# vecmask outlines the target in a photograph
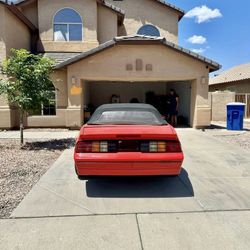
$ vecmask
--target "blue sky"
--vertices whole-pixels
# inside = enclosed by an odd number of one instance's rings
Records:
[[[206,6],[208,8],[196,8],[195,11],[189,12],[188,16],[195,16],[192,18],[183,18],[179,24],[179,44],[184,47],[191,49],[204,50],[201,54],[216,61],[222,65],[222,70],[225,70],[235,65],[250,62],[250,0],[240,0],[236,1],[230,0],[169,0],[168,2],[173,4],[183,9],[187,12],[194,9],[196,7]],[[207,16],[207,18],[212,17],[206,21],[202,20],[202,15],[204,18],[204,9]],[[197,42],[202,44],[192,44],[191,42]],[[189,37],[193,38],[188,41]]]

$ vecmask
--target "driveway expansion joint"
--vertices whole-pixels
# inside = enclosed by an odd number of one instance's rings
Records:
[[[144,250],[143,242],[141,232],[138,218],[138,214],[135,214],[135,216],[138,232],[140,241],[141,249],[142,250]]]
[[[243,212],[250,212],[250,208],[246,208],[248,209],[238,209],[210,210],[204,210],[198,211],[200,210],[194,211],[182,211],[162,212],[151,212],[131,213],[116,213],[92,214],[64,215],[43,216],[18,217],[0,218],[2,220],[15,220],[34,219],[40,219],[59,218],[65,218],[84,217],[90,217],[113,216],[117,216],[136,215],[137,218],[140,215],[149,215],[176,214],[193,214],[212,213],[216,213]]]

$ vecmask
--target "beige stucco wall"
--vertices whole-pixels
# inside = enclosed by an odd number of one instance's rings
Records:
[[[11,115],[8,103],[5,96],[4,98],[3,94],[1,97],[0,95],[0,128],[6,128],[10,126],[11,119]],[[0,26],[0,65],[6,57],[6,53],[5,36],[5,24],[4,20],[5,14],[5,9],[4,5],[0,4],[0,21],[1,19]],[[0,79],[4,78],[3,77],[0,72]]]
[[[136,45],[117,45],[85,59],[68,66],[68,72],[69,72],[78,76],[83,76],[84,79],[97,80],[123,80],[128,81],[133,80],[137,81],[152,80],[156,81],[163,80],[178,81],[180,80],[195,79],[203,75],[207,77],[208,71],[204,63],[187,55],[183,54],[163,45],[143,45],[140,44]],[[141,71],[136,71],[135,64],[137,59],[142,60],[143,68]],[[145,67],[148,63],[152,65],[152,71],[146,71]],[[127,64],[132,64],[133,70],[130,71],[126,69]],[[208,88],[207,81],[206,83],[206,88]],[[199,102],[202,103],[202,98]]]
[[[67,79],[67,71],[65,70],[56,70],[58,71],[54,71],[51,78],[56,89],[56,96],[57,104],[57,108],[61,109],[63,108],[67,108],[68,104]]]
[[[79,1],[57,0],[49,1],[51,0],[45,0],[41,1],[38,1],[38,19],[40,36],[41,40],[38,45],[39,51],[52,51],[79,52],[88,50],[97,46],[98,45],[97,36],[97,5],[96,1],[91,0]],[[56,12],[63,8],[67,7],[72,8],[78,12],[81,16],[83,21],[83,42],[55,42],[53,34],[53,19]]]
[[[0,21],[1,19],[0,26],[0,62],[1,64],[4,59],[5,59],[6,55],[5,37],[5,24],[4,20],[5,12],[5,8],[1,3],[0,5]]]
[[[227,104],[231,102],[235,102],[235,93],[233,92],[225,91],[223,92],[210,92],[209,94],[209,98],[211,105],[212,112],[211,115],[211,120],[214,121],[226,121],[227,114],[226,110]]]
[[[52,80],[56,90],[56,115],[54,116],[28,116],[27,119],[27,126],[30,127],[65,127],[66,125],[67,108],[68,104],[67,80],[67,71],[65,70],[58,70],[54,71],[51,77]]]
[[[0,21],[1,19],[0,26],[0,64],[8,56],[12,53],[9,51],[13,48],[19,49],[21,48],[30,49],[30,34],[28,29],[23,23],[18,20],[16,16],[11,13],[4,5],[0,4]],[[13,127],[17,125],[17,119],[18,114],[16,109],[13,107],[9,107],[9,105],[6,97],[0,96],[0,128],[9,128]]]
[[[226,83],[214,85],[210,85],[208,90],[212,92],[217,90],[222,91],[226,91],[226,90],[238,93],[250,93],[250,80],[243,80],[241,81],[237,81],[229,83]]]
[[[70,90],[73,87],[72,82],[72,78],[77,79],[77,85],[82,87],[82,80],[98,81],[102,80],[113,81],[192,81],[191,108],[191,125],[195,127],[204,126],[208,126],[210,122],[211,111],[208,100],[208,70],[205,64],[188,56],[175,51],[162,45],[118,45],[100,53],[71,65],[68,68],[68,84],[69,108],[74,109],[74,114],[71,118],[76,121],[82,114],[82,105],[83,101],[82,94],[76,95],[71,95]],[[135,63],[137,59],[143,60],[143,70],[139,71],[135,71]],[[154,69],[151,71],[146,71],[145,66],[147,64],[151,64]],[[126,68],[128,63],[133,65],[133,70],[129,72]]]
[[[118,26],[117,22],[118,22],[117,14],[107,8],[102,6],[103,5],[98,5],[98,23],[97,36],[99,43],[103,43],[112,39],[117,36],[118,32]]]
[[[30,49],[30,34],[28,29],[26,25],[21,22],[18,18],[7,9],[4,5],[0,4],[0,64],[6,57],[6,56],[10,55],[10,50],[13,48],[19,49],[21,48]]]
[[[31,116],[27,117],[27,126],[30,127],[65,127],[66,122],[66,118],[67,114],[66,113],[66,109],[57,109],[56,116]]]
[[[13,48],[19,49],[23,48],[29,50],[30,48],[30,42],[31,38],[30,33],[26,25],[21,22],[20,21],[17,17],[13,15],[10,11],[6,10],[5,15],[5,34],[6,52],[7,56],[10,55],[10,50]]]
[[[141,26],[146,24],[150,24],[154,25],[159,29],[161,36],[174,43],[178,43],[178,15],[176,11],[170,9],[155,1],[151,0],[129,0],[117,1],[107,0],[112,4],[117,6],[124,10],[126,14],[125,13],[124,27],[119,27],[119,35],[135,35]]]
[[[31,3],[19,8],[22,13],[37,27],[38,27],[38,14],[37,1],[35,1]]]

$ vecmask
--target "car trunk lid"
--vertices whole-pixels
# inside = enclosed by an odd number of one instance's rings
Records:
[[[154,140],[177,139],[177,135],[173,129],[170,125],[155,126],[145,125],[85,125],[82,129],[80,135],[81,139],[86,140],[137,140],[152,139]]]

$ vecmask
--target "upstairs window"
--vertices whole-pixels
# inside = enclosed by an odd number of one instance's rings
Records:
[[[70,8],[64,8],[59,11],[55,14],[53,22],[54,28],[54,40],[57,41],[82,41],[83,31],[82,33],[83,26],[82,19],[80,15],[74,10]]]
[[[155,36],[159,37],[160,35],[160,33],[158,29],[156,29],[158,28],[152,25],[145,25],[143,26],[138,30],[137,34],[140,35],[151,36]]]

